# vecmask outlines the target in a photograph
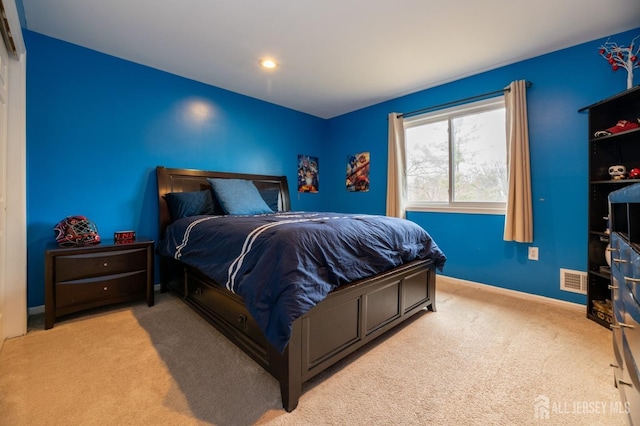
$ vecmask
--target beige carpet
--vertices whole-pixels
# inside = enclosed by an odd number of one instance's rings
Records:
[[[42,317],[33,317],[28,335],[6,341],[0,355],[0,424],[5,425],[323,425],[564,425],[622,425],[626,423],[611,371],[611,338],[608,330],[586,319],[582,310],[518,298],[469,285],[440,280],[437,291],[437,312],[424,312],[398,330],[344,360],[305,385],[298,408],[290,414],[282,410],[277,382],[172,294],[157,294],[156,306],[148,308],[143,302],[94,311],[62,320],[51,330],[43,331]]]

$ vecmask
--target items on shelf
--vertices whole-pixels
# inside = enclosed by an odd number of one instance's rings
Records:
[[[607,322],[607,323],[612,324],[613,322],[613,309],[611,300],[607,299],[603,300],[593,300],[592,302],[593,304],[592,313],[600,319]]]
[[[640,118],[637,118],[636,121],[631,121],[623,119],[618,121],[616,125],[604,130],[595,131],[594,135],[596,138],[610,135],[640,128]]]
[[[608,172],[611,178],[615,180],[624,179],[626,178],[626,167],[623,165],[613,165],[608,168]]]

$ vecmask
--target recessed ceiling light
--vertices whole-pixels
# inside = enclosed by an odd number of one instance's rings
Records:
[[[261,61],[260,59],[260,64],[263,68],[272,69],[276,68],[277,67],[277,63],[274,60],[270,59],[262,59]]]

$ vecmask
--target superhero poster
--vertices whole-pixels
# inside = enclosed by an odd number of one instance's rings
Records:
[[[362,152],[356,154],[347,156],[346,177],[346,189],[350,192],[369,192],[369,186],[370,158],[370,152]]]
[[[298,155],[298,192],[304,192],[317,193],[319,190],[319,174],[318,157],[316,157],[305,155]]]

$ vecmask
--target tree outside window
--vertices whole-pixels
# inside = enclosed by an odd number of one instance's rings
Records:
[[[407,193],[407,208],[418,210],[440,210],[490,212],[504,212],[507,195],[507,149],[505,125],[505,110],[503,97],[492,99],[406,119],[405,126]]]

